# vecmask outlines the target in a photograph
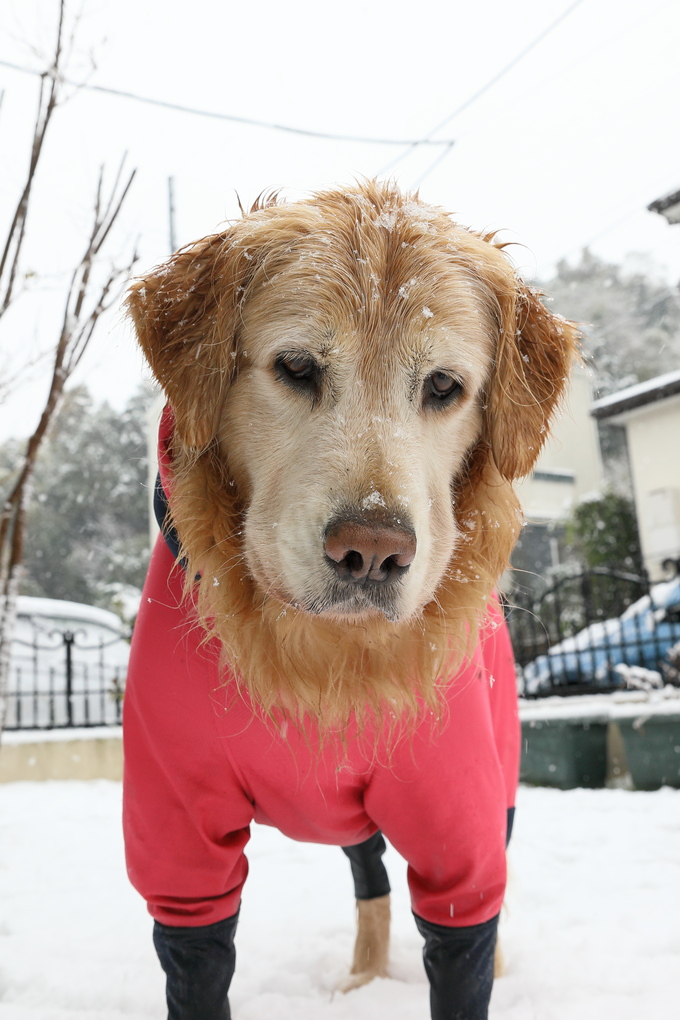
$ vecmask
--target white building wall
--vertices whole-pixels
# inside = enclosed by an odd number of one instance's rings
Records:
[[[523,480],[516,487],[528,522],[546,522],[563,520],[569,516],[574,506],[589,493],[601,492],[603,485],[603,471],[596,423],[590,413],[593,397],[590,377],[584,370],[578,369],[573,373],[570,387],[562,412],[555,421],[549,437],[535,467],[534,474]]]
[[[680,557],[680,394],[629,411],[610,419],[613,423],[626,425],[629,453],[640,536],[645,565],[653,580],[659,580],[665,575],[662,566],[664,559]]]

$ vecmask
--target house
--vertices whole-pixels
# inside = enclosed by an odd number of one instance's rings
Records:
[[[648,211],[656,212],[663,216],[671,226],[680,222],[680,191],[676,191],[654,201],[647,206]]]
[[[680,369],[646,381],[595,401],[590,412],[594,419],[623,427],[626,431],[634,494],[644,564],[653,582],[668,577],[669,568],[677,569],[680,565]]]
[[[604,480],[597,427],[590,413],[593,396],[590,376],[585,370],[578,368],[574,371],[562,412],[555,421],[548,439],[531,474],[517,484],[516,488],[527,523],[513,556],[513,566],[520,571],[526,571],[524,578],[527,583],[533,575],[544,577],[546,570],[560,563],[560,540],[565,522],[574,508],[586,495],[603,491]]]

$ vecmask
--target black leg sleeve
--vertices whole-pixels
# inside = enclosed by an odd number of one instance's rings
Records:
[[[349,859],[354,882],[356,899],[363,900],[381,897],[390,893],[390,885],[386,869],[381,858],[387,848],[382,833],[379,831],[362,843],[352,846],[342,847],[343,851]]]
[[[231,1016],[228,1000],[228,992],[235,966],[234,936],[238,919],[237,915],[213,924],[196,927],[182,927],[168,926],[155,922],[153,935],[154,945],[167,979],[166,990],[169,1020],[230,1020]]]
[[[418,929],[425,939],[424,962],[431,989],[430,998],[432,1020],[487,1020],[494,973],[494,954],[497,933],[498,917],[479,925],[457,928],[451,928],[431,923],[414,914]]]
[[[512,834],[513,827],[514,823],[515,813],[515,807],[507,808],[507,817],[506,840],[506,849],[509,844]]]

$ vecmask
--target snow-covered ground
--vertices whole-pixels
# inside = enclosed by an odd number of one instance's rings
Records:
[[[502,933],[508,973],[495,986],[491,1015],[496,1020],[675,1020],[680,1014],[680,791],[633,793],[620,790],[557,790],[521,789],[511,855],[511,879]],[[14,1020],[164,1020],[162,975],[154,957],[146,908],[127,883],[122,856],[119,783],[13,783],[0,787],[0,1019]],[[409,913],[403,861],[390,849],[388,863],[395,892],[391,977],[345,996],[333,990],[348,968],[353,938],[353,906],[348,864],[337,848],[294,844],[272,830],[256,827],[249,850],[251,864],[238,935],[238,967],[232,990],[233,1020],[420,1020],[428,1018],[428,992],[420,959],[420,941]]]

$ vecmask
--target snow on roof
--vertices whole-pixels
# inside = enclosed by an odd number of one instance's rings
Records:
[[[680,190],[678,190],[654,201],[647,206],[648,211],[654,211],[662,214],[666,209],[670,208],[674,205],[680,203]]]
[[[122,634],[127,634],[125,626],[116,614],[98,607],[62,600],[25,596],[18,596],[17,601],[17,616],[22,617],[41,617],[49,619],[65,619],[98,625]]]
[[[591,406],[591,414],[596,418],[606,418],[625,411],[657,401],[676,394],[680,392],[680,368],[642,383],[637,384],[597,400]]]

